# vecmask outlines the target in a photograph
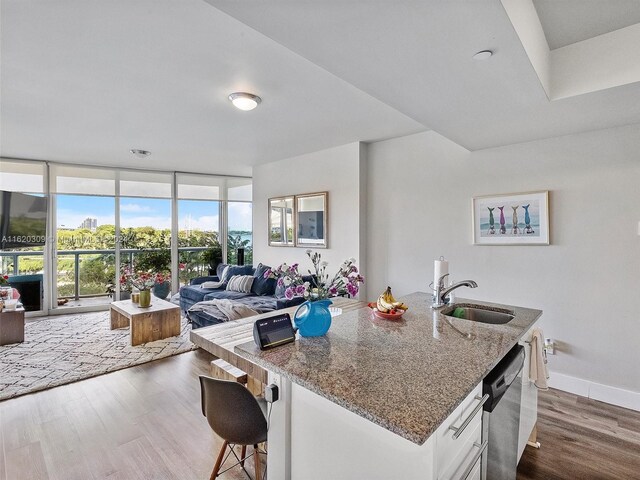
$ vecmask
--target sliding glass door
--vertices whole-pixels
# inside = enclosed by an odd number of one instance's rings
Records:
[[[180,284],[184,285],[194,278],[211,274],[215,274],[215,267],[222,262],[222,246],[220,242],[220,202],[207,200],[178,200],[178,210],[179,274]]]
[[[56,238],[55,293],[52,307],[57,308],[85,307],[108,304],[114,299],[116,270],[115,257],[115,196],[100,196],[57,194],[55,198]]]
[[[47,258],[46,211],[48,207],[46,197],[46,165],[42,162],[28,162],[17,160],[0,159],[0,275],[8,275],[10,286],[19,291],[23,303],[27,312],[42,313],[47,312],[47,298],[46,294],[48,286],[46,271]],[[41,207],[40,220],[36,221],[34,209],[30,207],[20,212],[20,203],[28,202],[31,197],[41,197],[41,200],[32,200]]]
[[[18,285],[31,311],[42,313],[106,309],[111,301],[128,297],[119,280],[124,268],[166,273],[171,272],[173,293],[194,278],[214,271],[218,263],[252,263],[252,228],[251,179],[197,174],[137,171],[75,165],[0,159],[0,191],[37,195],[45,198],[42,228],[46,230],[46,244],[0,249],[0,273],[10,275],[12,282]]]

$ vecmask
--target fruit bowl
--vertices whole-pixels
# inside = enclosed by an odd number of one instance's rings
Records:
[[[404,313],[404,311],[400,310],[395,313],[384,313],[376,309],[373,310],[374,315],[380,318],[387,320],[397,320],[401,319]]]

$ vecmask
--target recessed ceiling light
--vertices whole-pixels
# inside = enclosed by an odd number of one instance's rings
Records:
[[[138,149],[131,149],[130,152],[131,153],[137,157],[140,158],[144,158],[150,155],[151,152],[146,150]]]
[[[477,52],[473,57],[473,59],[478,60],[485,60],[489,58],[494,54],[491,50],[482,50],[484,51]]]
[[[244,92],[236,92],[229,95],[229,99],[233,104],[237,108],[241,110],[246,111],[252,110],[257,107],[258,104],[261,103],[261,98],[253,94],[248,93]]]

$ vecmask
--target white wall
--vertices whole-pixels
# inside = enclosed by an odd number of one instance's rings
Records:
[[[478,282],[480,288],[458,290],[460,296],[544,309],[541,323],[546,336],[558,340],[558,354],[549,358],[551,371],[640,393],[640,237],[638,233],[640,214],[640,125],[614,129],[562,137],[470,153],[433,132],[428,132],[371,144],[368,148],[367,217],[367,276],[369,293],[378,292],[389,284],[399,296],[417,290],[426,291],[433,275],[433,260],[443,254],[450,262],[450,272],[454,280],[470,278]],[[550,190],[551,246],[473,246],[471,238],[471,197],[480,195],[529,191]]]
[[[359,142],[266,164],[257,166],[253,169],[253,187],[254,265],[260,262],[274,267],[284,262],[289,264],[299,262],[303,272],[312,265],[305,253],[306,248],[268,246],[268,199],[274,197],[324,191],[329,191],[328,202],[328,249],[319,249],[323,259],[329,262],[328,273],[332,274],[346,258],[354,257],[359,267],[363,264],[365,246],[361,244],[365,236],[361,234],[365,227],[365,212],[362,208],[359,198],[364,197],[366,185],[361,170],[364,159],[364,147]]]

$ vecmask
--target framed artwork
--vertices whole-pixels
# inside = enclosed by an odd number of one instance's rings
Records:
[[[472,201],[473,223],[473,241],[475,245],[549,245],[549,222],[548,191],[532,192],[474,197]]]
[[[327,248],[327,230],[328,192],[322,192],[295,196],[296,228],[296,234],[295,239],[297,247]]]
[[[268,244],[271,246],[294,246],[294,196],[287,197],[269,198],[269,240]]]

